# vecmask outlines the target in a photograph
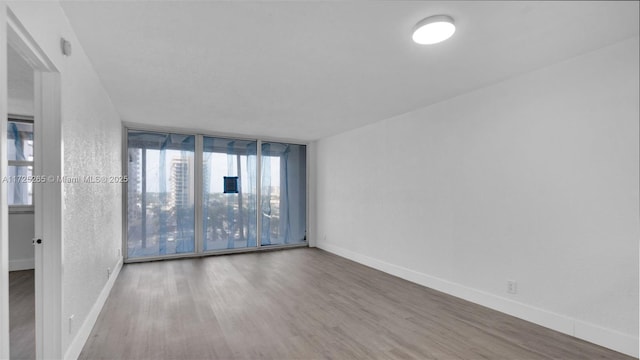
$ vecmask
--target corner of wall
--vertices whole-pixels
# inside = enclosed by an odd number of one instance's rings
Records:
[[[321,140],[316,148],[317,190],[317,247],[399,277],[635,357],[638,352],[638,40],[638,36],[393,118]],[[533,285],[533,291],[508,299],[501,283],[513,274]],[[413,179],[407,191],[399,191],[388,178],[392,174],[402,174],[402,179]],[[349,171],[347,187],[333,175]],[[366,146],[370,143],[400,145],[388,146]]]
[[[638,338],[573,318],[528,305],[456,283],[357,253],[344,248],[323,242],[317,246],[323,250],[409,281],[489,308],[551,329],[637,358],[639,354],[639,342]]]
[[[307,145],[307,181],[308,187],[307,192],[308,202],[307,200],[308,217],[307,221],[308,237],[308,247],[316,247],[318,242],[317,219],[317,172],[317,140]]]
[[[78,358],[89,336],[108,297],[123,266],[123,259],[121,256],[114,267],[113,272],[100,293],[96,301],[87,315],[83,323],[68,347],[64,356],[64,360],[74,360]]]

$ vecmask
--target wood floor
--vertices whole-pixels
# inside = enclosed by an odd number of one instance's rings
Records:
[[[35,322],[34,271],[32,270],[9,272],[10,324],[10,359],[27,359],[25,360],[35,359]]]
[[[582,359],[633,359],[609,350],[391,276],[317,249],[304,248],[288,250],[125,265],[79,359]]]

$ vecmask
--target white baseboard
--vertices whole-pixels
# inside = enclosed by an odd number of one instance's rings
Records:
[[[31,270],[35,269],[35,263],[34,258],[30,258],[26,259],[19,259],[9,260],[9,271]]]
[[[317,247],[326,251],[401,278],[448,294],[510,315],[575,337],[637,358],[639,354],[639,338],[593,324],[518,302],[489,293],[429,275],[363,255],[325,242],[317,244]]]
[[[123,265],[123,258],[121,257],[118,261],[104,287],[76,335],[68,347],[64,357],[65,360],[74,360],[78,358],[89,336],[106,301]]]

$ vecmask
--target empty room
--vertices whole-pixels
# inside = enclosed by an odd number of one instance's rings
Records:
[[[0,125],[0,359],[510,359],[638,359],[640,310],[640,1],[64,1],[0,1]]]

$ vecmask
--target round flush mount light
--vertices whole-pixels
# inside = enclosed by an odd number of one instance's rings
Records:
[[[416,24],[412,37],[414,42],[424,45],[435,44],[446,40],[452,36],[455,31],[455,27],[453,19],[449,16],[445,15],[437,15],[425,18]]]

